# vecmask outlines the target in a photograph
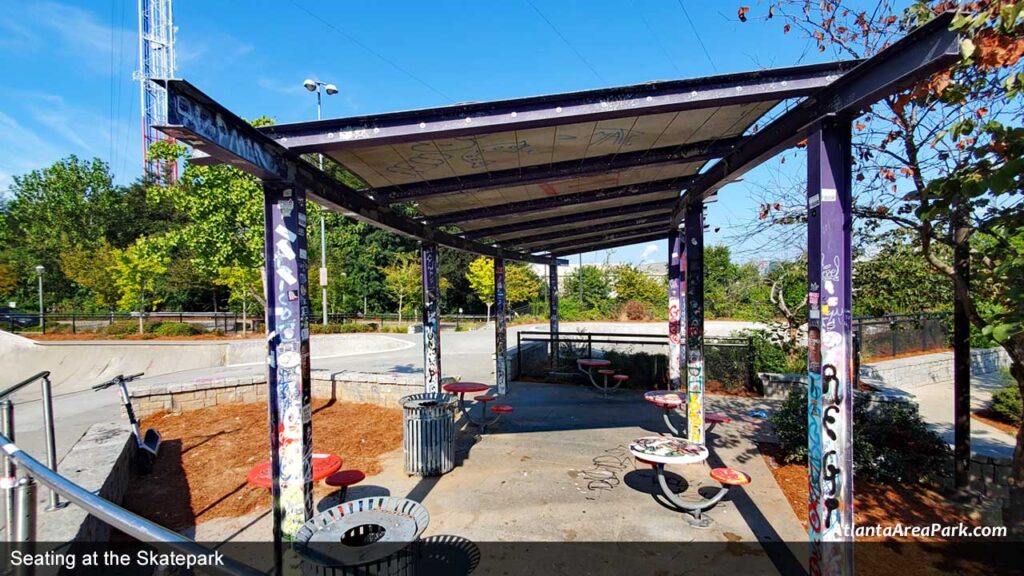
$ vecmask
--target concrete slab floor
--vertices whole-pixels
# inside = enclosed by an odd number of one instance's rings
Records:
[[[517,409],[479,437],[474,427],[462,428],[457,445],[456,469],[440,478],[409,477],[404,474],[401,450],[386,455],[382,473],[349,490],[349,499],[385,495],[409,498],[425,504],[432,518],[424,536],[455,535],[476,542],[603,542],[684,543],[717,542],[715,572],[741,569],[770,574],[806,562],[797,549],[784,549],[774,564],[760,544],[774,544],[772,556],[779,556],[779,543],[806,540],[806,534],[754,445],[766,423],[747,414],[755,408],[770,409],[776,404],[759,398],[708,397],[708,409],[726,413],[735,421],[718,427],[708,440],[712,455],[708,463],[668,468],[672,485],[686,498],[719,485],[708,477],[709,467],[726,465],[745,471],[754,479],[749,486],[732,489],[726,499],[708,512],[715,524],[707,530],[690,527],[682,513],[667,505],[649,467],[637,465],[627,449],[632,439],[666,432],[659,409],[643,401],[639,392],[624,391],[605,397],[585,387],[515,382],[506,401]],[[266,511],[245,518],[201,524],[192,536],[202,541],[270,541],[272,522]],[[331,496],[316,504],[321,511],[337,504]],[[733,543],[749,543],[753,546],[738,546],[727,553]],[[666,567],[681,568],[676,557]]]

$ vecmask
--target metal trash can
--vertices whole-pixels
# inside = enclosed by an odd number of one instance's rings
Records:
[[[441,393],[422,393],[403,397],[400,401],[403,411],[403,443],[405,472],[409,475],[432,476],[440,476],[452,470],[454,466],[454,417],[456,401],[452,395]]]
[[[293,539],[293,548],[299,557],[303,574],[322,576],[359,575],[410,575],[416,572],[419,550],[416,543],[429,522],[429,515],[425,507],[415,501],[394,497],[374,497],[349,501],[318,514],[302,526]]]

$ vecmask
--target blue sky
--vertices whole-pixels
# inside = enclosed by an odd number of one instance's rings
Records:
[[[547,2],[541,0],[402,2],[178,0],[173,8],[177,34],[177,73],[244,117],[267,115],[282,123],[315,118],[315,98],[300,86],[306,77],[337,83],[341,94],[324,99],[324,116],[333,117],[495,99],[817,62],[826,59],[793,33],[784,37],[780,19],[738,22],[734,3],[708,0],[662,0]],[[109,161],[120,183],[131,181],[141,174],[139,90],[131,75],[137,69],[136,0],[94,0],[84,2],[7,2],[0,23],[0,194],[8,188],[11,176],[44,166],[69,153]],[[709,234],[708,243],[721,243],[758,212],[750,191],[768,174],[760,168],[726,189],[709,211],[709,225],[722,231]],[[665,243],[616,249],[613,261],[657,261],[666,258]],[[765,257],[752,242],[737,247],[749,258]],[[604,252],[584,255],[584,263],[605,260]],[[766,7],[745,1],[761,13]],[[802,169],[803,159],[790,163]]]

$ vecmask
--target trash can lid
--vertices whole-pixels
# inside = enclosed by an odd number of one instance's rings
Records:
[[[452,395],[444,393],[419,393],[401,398],[399,402],[402,407],[406,409],[425,408],[440,406],[448,406],[454,404],[455,399]]]
[[[355,566],[379,561],[399,552],[417,540],[429,523],[429,515],[425,507],[411,500],[394,497],[374,497],[349,501],[320,513],[304,524],[296,534],[293,544],[295,551],[308,560],[323,566]]]

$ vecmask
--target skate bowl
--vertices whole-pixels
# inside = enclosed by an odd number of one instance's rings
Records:
[[[55,395],[79,391],[119,374],[145,372],[148,377],[195,369],[261,364],[265,362],[266,344],[263,339],[210,341],[77,341],[39,342],[0,330],[0,387],[11,385],[43,370],[50,370]],[[313,359],[382,352],[410,347],[413,343],[385,335],[359,334],[311,336],[310,352]],[[13,396],[16,403],[23,394],[25,400],[37,398],[38,393],[34,388],[30,391],[23,390]]]

